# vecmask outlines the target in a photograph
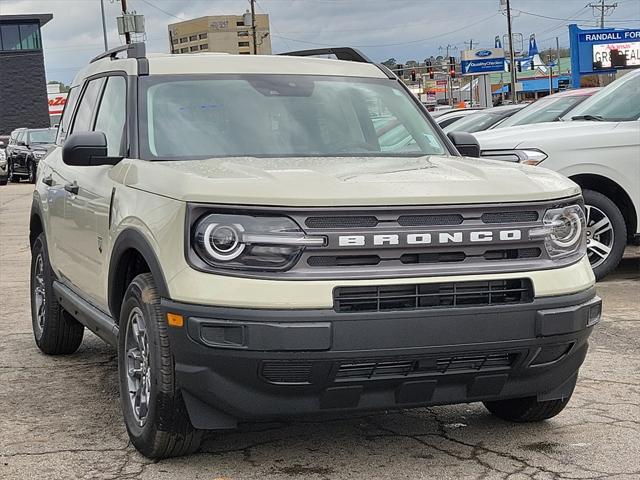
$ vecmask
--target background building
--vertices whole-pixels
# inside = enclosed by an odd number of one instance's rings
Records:
[[[170,50],[173,53],[192,53],[204,51],[229,53],[234,54],[253,54],[253,42],[250,18],[250,14],[245,14],[247,19],[245,26],[245,16],[239,15],[206,16],[168,25],[169,32]],[[272,54],[269,32],[269,14],[256,14],[256,28],[257,54]]]
[[[50,14],[33,14],[31,15],[0,15],[0,136],[8,135],[13,129],[20,127],[48,127],[50,122],[49,118],[47,92],[40,28],[54,17]]]

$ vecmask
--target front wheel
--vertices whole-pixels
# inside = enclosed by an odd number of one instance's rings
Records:
[[[140,453],[149,458],[155,459],[186,455],[194,452],[200,447],[203,431],[193,427],[188,416],[180,390],[176,387],[173,357],[170,346],[167,323],[159,307],[160,299],[152,275],[147,273],[136,276],[127,289],[121,310],[118,352],[118,365],[121,403],[126,427],[132,443]]]
[[[627,240],[626,224],[620,210],[613,201],[601,193],[588,189],[583,191],[586,214],[587,240],[587,254],[597,280],[602,279],[616,268],[623,256]]]
[[[19,177],[17,176],[16,175],[13,163],[14,162],[10,161],[8,163],[8,182],[15,183],[19,182]]]

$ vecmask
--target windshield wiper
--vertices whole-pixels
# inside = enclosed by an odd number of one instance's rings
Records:
[[[599,115],[593,115],[587,114],[585,115],[574,116],[573,115],[572,120],[580,120],[599,121],[604,121],[603,117]]]

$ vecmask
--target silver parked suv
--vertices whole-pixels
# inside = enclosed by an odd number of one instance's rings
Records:
[[[444,135],[420,104],[391,72],[349,48],[296,52],[281,56],[238,56],[222,54],[145,55],[143,44],[132,44],[97,57],[74,79],[54,149],[38,167],[30,225],[32,318],[36,343],[45,354],[70,354],[80,346],[85,326],[117,348],[122,412],[132,443],[147,457],[158,458],[195,452],[205,430],[233,429],[238,422],[327,412],[383,409],[481,401],[497,416],[517,422],[540,421],[556,415],[567,405],[587,350],[587,338],[600,317],[601,301],[595,294],[593,274],[586,256],[585,220],[579,186],[556,173],[540,168],[460,156],[460,152],[478,156],[478,144],[467,134]],[[330,53],[339,59],[312,58]]]

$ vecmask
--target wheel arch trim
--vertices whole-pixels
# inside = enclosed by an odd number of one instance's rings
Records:
[[[108,305],[113,318],[117,318],[120,313],[113,310],[116,310],[115,306],[119,303],[116,294],[117,289],[115,283],[119,272],[118,267],[125,253],[130,250],[134,250],[138,252],[145,261],[155,281],[158,292],[161,297],[168,298],[168,289],[164,274],[157,256],[153,249],[142,233],[135,229],[131,228],[127,228],[118,235],[111,253],[109,264],[108,283]]]

